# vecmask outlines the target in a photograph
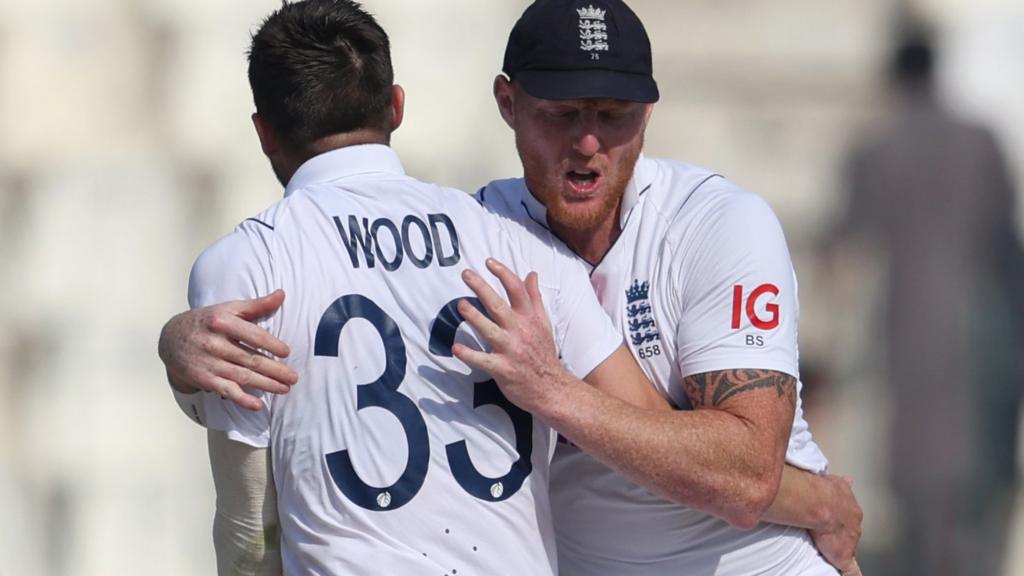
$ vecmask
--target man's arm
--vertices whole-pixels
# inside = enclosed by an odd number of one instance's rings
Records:
[[[811,472],[786,464],[783,468],[779,489],[773,502],[761,517],[761,521],[807,529],[822,555],[845,576],[855,576],[860,573],[854,558],[861,534],[862,512],[852,491],[852,482],[847,478]],[[589,384],[634,406],[656,410],[670,410],[671,406],[650,383],[627,348],[623,345],[613,354],[625,356],[619,358],[612,356],[583,379]]]
[[[806,528],[823,556],[845,576],[854,576],[860,573],[855,558],[857,545],[861,535],[861,524],[863,513],[854,496],[851,479],[828,475],[820,475],[787,465],[783,470],[783,478],[775,501],[762,517],[763,521]]]
[[[231,402],[226,398],[234,394],[221,381],[233,374],[201,364],[176,366],[169,362],[168,375],[179,396],[183,384],[177,381],[176,369],[204,371],[216,377],[214,391],[226,397],[192,393],[191,415],[208,428],[208,448],[217,498],[213,534],[220,575],[281,575],[275,487],[270,477],[269,442],[270,416],[269,405],[246,393],[235,383],[236,392],[254,402],[256,410],[239,409],[238,395]],[[246,221],[202,252],[193,265],[189,278],[188,299],[190,307],[195,308],[228,302],[223,306],[237,314],[247,306],[232,301],[270,295],[256,300],[256,312],[250,315],[241,314],[242,319],[253,320],[270,314],[280,306],[284,296],[282,292],[274,292],[273,256],[269,249],[274,228]],[[265,346],[261,343],[249,353],[237,338],[229,338],[218,350],[236,363],[240,357],[256,357],[255,350]],[[160,351],[163,360],[175,348],[176,334],[165,330],[161,336]],[[271,315],[264,325],[273,333],[276,319]]]
[[[219,393],[217,372],[227,370],[236,371],[233,382],[249,382],[255,388],[262,388],[260,377],[278,378],[277,382],[284,387],[294,382],[294,373],[281,363],[261,356],[254,365],[232,360],[230,342],[237,340],[248,347],[275,350],[271,346],[286,346],[246,318],[261,315],[254,311],[262,309],[257,299],[197,309],[177,316],[165,326],[161,342],[161,356],[167,366],[168,373],[178,375],[180,385]],[[826,557],[840,569],[851,561],[860,532],[860,510],[851,491],[834,490],[834,477],[820,476],[786,465],[781,488],[762,520],[810,529],[815,542]],[[646,378],[627,349],[621,348],[611,358],[589,374],[585,381],[597,389],[628,403],[654,410],[666,410],[668,405]],[[635,466],[646,471],[630,477],[635,481],[653,488],[643,477],[647,474],[658,474],[651,469],[653,461],[644,462],[641,457]],[[665,450],[665,462],[679,461],[679,442],[673,441]],[[632,452],[636,444],[627,425],[623,452]],[[243,401],[252,396],[242,393],[228,397],[243,407],[248,407]],[[694,422],[696,442],[703,442],[698,423]],[[724,517],[713,505],[704,511]],[[195,366],[213,366],[222,365],[219,369],[196,369]],[[673,498],[671,489],[661,491],[665,497]],[[275,375],[277,370],[291,374],[284,377]],[[606,436],[613,439],[616,435],[609,429]],[[563,374],[560,365],[554,375]]]
[[[501,280],[509,297],[508,304],[474,272],[468,271],[463,276],[487,308],[494,322],[464,301],[458,311],[493,346],[490,354],[458,345],[453,350],[460,359],[493,375],[508,398],[548,422],[567,438],[639,484],[677,502],[718,516],[739,527],[753,527],[775,499],[794,411],[795,381],[791,376],[771,371],[740,371],[706,374],[689,379],[687,388],[696,409],[691,411],[663,411],[635,407],[606,392],[622,386],[648,386],[645,381],[608,381],[608,377],[631,370],[619,364],[636,362],[631,356],[614,355],[582,381],[564,372],[558,360],[534,273],[523,283],[507,268],[492,260],[487,265]]]
[[[820,475],[783,465],[796,391],[793,377],[776,371],[750,370],[705,373],[687,378],[686,387],[695,411],[664,412],[665,402],[637,389],[654,390],[625,347],[588,374],[584,385],[553,363],[554,347],[534,273],[529,276],[525,285],[508,269],[495,262],[488,265],[501,280],[511,301],[507,304],[472,271],[463,275],[496,321],[489,320],[472,307],[460,302],[460,312],[495,349],[489,354],[458,346],[455,352],[463,361],[493,373],[507,397],[539,415],[571,440],[635,481],[677,502],[721,517],[737,526],[746,527],[765,521],[808,528],[825,557],[846,574],[859,574],[854,555],[860,535],[861,511],[846,480]]]
[[[286,393],[297,381],[297,373],[289,367],[259,352],[264,351],[278,358],[288,357],[289,349],[286,344],[258,326],[254,322],[275,312],[284,301],[284,291],[277,290],[266,296],[250,300],[232,301],[196,309],[176,315],[167,322],[161,332],[158,346],[159,356],[165,365],[168,381],[178,394],[180,403],[187,401],[179,396],[201,390],[218,394],[247,409],[260,410],[263,403],[253,395],[246,393],[245,387],[273,393]],[[183,406],[190,417],[198,419],[198,415]]]
[[[213,531],[219,576],[280,576],[282,572],[280,552],[280,535],[275,486],[270,471],[269,449],[256,448],[228,439],[227,433],[210,430],[208,434],[208,446],[216,493],[216,512]]]

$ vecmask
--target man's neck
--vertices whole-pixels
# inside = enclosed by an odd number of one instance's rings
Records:
[[[311,143],[307,148],[308,157],[306,159],[337,149],[351,146],[373,144],[390,145],[390,134],[374,129],[361,129],[351,132],[327,135]]]
[[[312,142],[296,152],[290,154],[286,153],[281,156],[281,165],[275,165],[275,172],[282,183],[286,185],[301,165],[312,158],[337,149],[353,146],[371,144],[390,145],[390,134],[380,130],[362,129],[350,132],[328,135]]]
[[[621,234],[618,215],[621,206],[613,212],[613,217],[608,218],[594,227],[583,229],[564,227],[555,222],[549,222],[551,231],[573,251],[591,265],[596,266],[604,257]]]

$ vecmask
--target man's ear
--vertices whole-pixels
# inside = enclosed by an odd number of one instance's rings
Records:
[[[400,126],[404,118],[405,94],[404,90],[400,85],[396,84],[392,86],[392,93],[391,104],[393,116],[392,119],[391,131],[397,130]]]
[[[498,74],[493,82],[493,93],[500,113],[505,122],[510,128],[514,128],[515,110],[515,89],[511,82],[504,75]]]
[[[258,113],[254,113],[251,117],[253,124],[255,128],[263,151],[266,156],[270,157],[276,154],[280,148],[280,142],[275,132],[267,120]]]

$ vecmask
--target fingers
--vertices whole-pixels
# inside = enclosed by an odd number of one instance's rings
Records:
[[[498,348],[504,341],[504,330],[492,321],[478,309],[463,298],[457,305],[458,310],[463,319],[467,323],[494,349]],[[477,350],[460,343],[455,343],[452,347],[452,352],[455,357],[472,368],[494,375],[500,360],[492,353]]]
[[[262,354],[243,344],[233,344],[231,353],[235,357],[231,361],[235,364],[252,373],[259,378],[265,378],[279,384],[284,388],[279,392],[287,392],[287,388],[297,383],[298,375],[293,369],[281,362]],[[262,386],[256,386],[264,389],[271,390]]]
[[[274,393],[283,394],[291,391],[289,385],[263,375],[247,367],[225,360],[222,356],[234,354],[238,357],[250,358],[251,354],[242,350],[227,352],[215,348],[224,344],[216,342],[195,361],[181,366],[175,361],[167,369],[168,378],[174,387],[187,393],[199,390],[215,393],[227,397],[237,397],[232,388],[242,387]]]
[[[168,375],[171,380],[187,382],[191,388],[217,394],[249,410],[260,410],[263,405],[258,397],[246,391],[245,387],[279,393],[287,392],[289,387],[233,364],[217,359],[212,364],[192,367],[183,373],[173,373],[168,369]]]
[[[276,311],[284,301],[284,291],[279,290],[259,299],[230,302],[198,309],[180,314],[167,323],[161,333],[159,348],[160,356],[166,365],[169,380],[182,390],[196,389],[216,393],[248,410],[259,410],[264,406],[259,398],[247,392],[258,390],[273,393],[287,393],[298,380],[298,374],[286,365],[264,355],[260,350],[264,350],[280,358],[286,357],[290,352],[287,345],[252,322]]]
[[[236,306],[236,314],[245,320],[254,321],[264,317],[268,316],[277,310],[283,303],[285,295],[283,290],[278,289],[270,294],[259,298],[248,300],[243,300],[235,302]]]
[[[462,298],[457,305],[457,308],[464,321],[468,323],[482,337],[493,347],[499,345],[502,341],[503,329],[495,323],[466,300]]]
[[[253,349],[265,350],[277,357],[282,358],[289,356],[290,350],[287,344],[273,336],[266,330],[246,319],[240,314],[223,314],[211,309],[209,314],[206,318],[206,324],[211,331],[221,334],[234,341],[240,342]],[[283,291],[276,291],[281,294],[283,299]]]
[[[287,393],[297,380],[297,374],[290,368],[243,346],[220,340],[211,341],[209,352],[220,360],[211,367],[211,371],[221,377],[234,381],[239,385],[280,394]]]
[[[539,286],[539,275],[535,272],[530,272],[526,278],[525,286],[528,296],[534,305],[534,306],[538,306],[543,310],[543,300]]]
[[[260,399],[247,393],[236,383],[223,378],[216,378],[213,383],[213,391],[222,397],[235,403],[243,408],[254,411],[258,411],[263,408],[263,404]]]
[[[501,323],[505,319],[511,310],[509,305],[481,276],[472,270],[467,269],[462,272],[462,278],[469,288],[474,292],[490,315]]]
[[[526,291],[534,307],[534,311],[542,318],[544,325],[548,331],[551,331],[550,323],[539,286],[539,275],[535,272],[531,272],[527,275],[526,282]]]
[[[520,310],[531,307],[532,304],[526,286],[512,270],[494,258],[488,258],[486,262],[488,270],[498,278],[502,284],[509,299],[509,303],[513,309]]]
[[[453,355],[460,360],[472,368],[484,371],[492,375],[496,367],[496,363],[492,354],[485,352],[473,349],[461,343],[455,343],[452,348]]]
[[[230,364],[233,369],[229,374],[223,367],[220,374],[237,381],[242,377],[241,385],[248,385],[272,392],[281,393],[287,392],[289,386],[294,385],[298,379],[297,373],[289,367],[256,351],[262,348],[274,354],[273,348],[288,353],[287,346],[259,327],[234,316],[223,317],[213,316],[208,323],[212,333],[201,346],[201,352]]]
[[[854,558],[850,566],[843,570],[842,571],[842,576],[862,576],[861,570],[855,558]]]
[[[492,317],[502,324],[511,309],[524,314],[530,314],[539,310],[543,313],[543,302],[541,297],[536,273],[527,276],[527,280],[533,278],[532,293],[530,287],[509,268],[493,258],[489,258],[486,263],[488,270],[498,278],[505,290],[508,299],[507,303],[477,272],[468,269],[463,272],[463,280],[476,294]]]
[[[286,365],[264,355],[257,350],[262,347],[276,354],[288,354],[287,346],[262,329],[237,316],[230,306],[240,304],[235,302],[198,309],[180,314],[168,322],[161,334],[160,355],[168,370],[169,379],[181,390],[197,389],[216,392],[227,398],[238,398],[240,405],[250,408],[259,405],[240,387],[248,387],[273,393],[286,393],[298,380],[298,374]],[[284,294],[280,291],[269,302],[279,302]]]

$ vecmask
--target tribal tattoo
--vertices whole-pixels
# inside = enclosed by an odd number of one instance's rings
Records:
[[[786,397],[791,404],[795,404],[796,394],[796,379],[788,374],[772,370],[742,369],[707,372],[687,377],[684,382],[686,392],[694,408],[705,406],[717,407],[730,398],[757,389],[775,389],[779,398]]]

